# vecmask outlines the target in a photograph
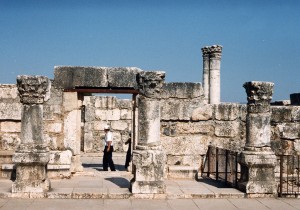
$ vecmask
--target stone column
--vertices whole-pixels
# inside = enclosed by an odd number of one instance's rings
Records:
[[[270,146],[271,127],[270,122],[271,115],[270,102],[272,98],[274,84],[270,82],[261,82],[253,81],[244,83],[244,87],[246,90],[248,103],[247,105],[246,128],[246,144],[244,150],[240,155],[239,162],[241,165],[241,177],[239,187],[243,190],[250,196],[259,196],[263,194],[276,194],[275,172],[274,171],[276,163],[276,157]]]
[[[131,184],[131,189],[132,193],[147,194],[160,194],[165,193],[165,186],[163,178],[164,176],[165,155],[162,149],[160,138],[160,92],[164,81],[165,73],[163,72],[141,72],[139,75],[139,85],[140,95],[138,99],[138,143],[135,150],[133,152],[133,163],[136,169],[134,173],[134,178]]]
[[[12,192],[14,197],[44,197],[44,193],[48,191],[50,187],[50,182],[47,177],[46,166],[49,161],[49,150],[44,141],[43,134],[43,103],[49,99],[51,82],[47,77],[39,76],[25,76],[17,76],[17,84],[20,98],[22,105],[21,128],[21,142],[13,157],[13,161],[16,165],[16,179],[12,186]]]
[[[208,103],[209,101],[209,58],[210,48],[206,46],[207,47],[202,48],[201,51],[202,49],[203,65],[203,81],[204,99],[204,103]]]
[[[210,53],[209,60],[209,103],[212,104],[219,104],[220,102],[220,66],[221,60],[222,46],[220,45],[214,45],[209,48]]]

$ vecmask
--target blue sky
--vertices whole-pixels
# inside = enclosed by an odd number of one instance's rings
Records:
[[[246,101],[246,95],[242,84],[247,81],[270,81],[275,83],[273,100],[289,99],[289,93],[300,92],[300,1],[294,0],[252,0],[247,1],[233,0],[215,1],[143,0],[87,0],[83,1],[43,0],[0,0],[0,84],[15,83],[17,75],[43,75],[53,78],[53,70],[55,65],[105,66],[134,66],[146,70],[161,70],[166,72],[166,82],[202,82],[202,59],[201,48],[207,45],[219,44],[224,46],[221,67],[221,101],[226,102],[239,102]]]

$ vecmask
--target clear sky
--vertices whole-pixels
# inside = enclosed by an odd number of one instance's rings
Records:
[[[83,0],[0,0],[0,84],[16,83],[16,75],[43,75],[53,78],[53,70],[55,65],[104,66],[131,66],[138,67],[144,70],[161,70],[166,72],[166,82],[202,82],[202,57],[201,48],[207,45],[219,44],[224,46],[221,65],[221,101],[226,102],[246,102],[246,95],[242,84],[247,81],[270,81],[275,83],[273,100],[289,99],[289,93],[300,92],[300,0],[217,0],[213,1],[189,0]]]

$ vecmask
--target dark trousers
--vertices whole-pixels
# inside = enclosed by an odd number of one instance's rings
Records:
[[[115,171],[115,167],[114,163],[112,159],[113,146],[110,146],[110,149],[107,153],[107,148],[109,147],[105,146],[104,150],[103,161],[103,170],[106,171],[108,170],[108,166],[109,166],[111,171]]]
[[[129,164],[131,160],[131,143],[129,143],[128,150],[127,149],[125,164],[125,168],[128,168],[129,166]]]

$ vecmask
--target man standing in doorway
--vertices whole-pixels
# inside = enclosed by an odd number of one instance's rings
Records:
[[[113,136],[111,130],[110,132],[110,127],[109,125],[105,125],[104,127],[105,135],[105,147],[103,153],[104,151],[103,158],[103,169],[104,171],[108,171],[108,166],[109,166],[111,171],[116,171],[114,163],[112,159],[113,145]]]

